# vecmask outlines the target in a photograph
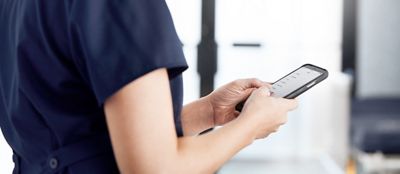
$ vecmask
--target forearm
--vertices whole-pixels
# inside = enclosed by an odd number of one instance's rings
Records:
[[[145,161],[141,161],[142,164],[132,163],[125,168],[120,168],[122,173],[169,173],[184,174],[188,173],[197,174],[206,174],[213,173],[218,170],[221,166],[239,151],[250,144],[255,140],[256,134],[255,130],[252,129],[253,125],[242,118],[239,118],[232,121],[217,130],[198,136],[192,136],[177,138],[176,144],[173,146],[169,146],[169,144],[163,144],[164,153],[152,153],[153,160],[149,159]]]
[[[179,138],[178,143],[178,153],[177,160],[176,173],[193,173],[194,171],[197,173],[210,173],[214,172],[224,164],[228,160],[240,150],[253,142],[256,134],[252,128],[253,126],[248,122],[239,117],[239,118],[225,125],[224,127],[203,135],[195,137],[187,137]]]
[[[165,69],[159,69],[147,74],[122,88],[107,100],[104,107],[109,132],[116,160],[121,173],[208,173],[213,172],[237,152],[244,147],[252,142],[256,135],[252,119],[248,119],[250,115],[243,115],[230,122],[220,129],[200,136],[185,137],[179,138],[176,136],[169,85],[167,73]],[[202,117],[212,115],[204,100],[201,99],[194,103],[190,104],[185,108],[183,120],[187,131],[192,133],[196,130],[202,130],[213,126],[212,120]],[[186,123],[194,124],[195,128],[189,129]],[[194,117],[188,117],[192,112]]]
[[[188,104],[183,107],[181,115],[181,119],[183,130],[185,136],[189,136],[196,135],[203,131],[208,129],[214,127],[214,125],[213,112],[212,107],[207,99],[207,97],[204,97],[197,100]]]

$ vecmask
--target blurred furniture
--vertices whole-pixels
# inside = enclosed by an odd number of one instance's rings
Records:
[[[394,98],[390,99],[386,98],[375,98],[373,99],[355,99],[352,103],[352,119],[351,128],[352,142],[354,150],[353,154],[357,162],[357,171],[361,174],[400,174],[400,98]]]
[[[368,153],[360,151],[357,151],[354,156],[355,156],[357,164],[357,173],[362,174],[400,174],[400,155],[386,154],[384,154],[380,152]]]
[[[352,103],[352,121],[351,125],[352,129],[352,137],[354,146],[359,150],[370,153],[377,152],[381,152],[385,154],[400,154],[400,98],[396,99],[376,98],[378,99],[355,99]]]
[[[344,16],[353,20],[353,25],[349,25],[351,31],[349,37],[354,39],[354,43],[348,41],[351,45],[344,48],[355,54],[348,54],[347,60],[352,59],[352,63],[348,64],[353,73],[355,80],[354,98],[352,104],[351,132],[353,151],[353,157],[357,163],[358,173],[367,174],[400,174],[400,79],[398,76],[400,73],[400,36],[398,31],[400,30],[400,1],[396,0],[349,0],[345,5],[350,5],[349,16]],[[351,9],[356,12],[351,13]]]

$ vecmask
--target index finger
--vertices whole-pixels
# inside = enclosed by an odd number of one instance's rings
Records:
[[[240,83],[243,88],[257,88],[265,86],[269,88],[271,88],[272,87],[270,83],[267,83],[260,80],[256,78],[248,78],[250,79],[245,79],[239,80]]]

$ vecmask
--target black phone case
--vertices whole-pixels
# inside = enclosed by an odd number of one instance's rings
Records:
[[[299,69],[303,67],[306,67],[322,73],[321,75],[302,86],[286,96],[282,97],[288,99],[293,99],[300,95],[306,91],[314,86],[327,78],[329,74],[327,70],[311,64],[305,64],[300,67],[294,70],[283,77],[274,82],[275,83],[288,76]],[[246,100],[243,101],[236,105],[235,109],[240,112],[241,112],[242,109]],[[311,84],[311,83],[315,83],[311,86],[307,86]]]

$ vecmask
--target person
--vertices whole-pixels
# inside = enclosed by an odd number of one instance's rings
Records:
[[[297,101],[271,97],[269,93],[269,84],[256,79],[243,79],[234,81],[197,100],[182,107],[183,90],[181,73],[187,68],[180,42],[175,31],[169,11],[164,0],[128,0],[124,1],[98,0],[76,0],[54,1],[30,0],[0,0],[0,123],[1,129],[14,154],[13,158],[15,165],[14,173],[129,173],[212,173],[237,152],[257,139],[266,137],[277,130],[286,121],[288,112],[296,107]],[[248,97],[242,112],[235,111],[235,105]],[[223,126],[208,133],[199,135],[199,133],[216,126]]]

